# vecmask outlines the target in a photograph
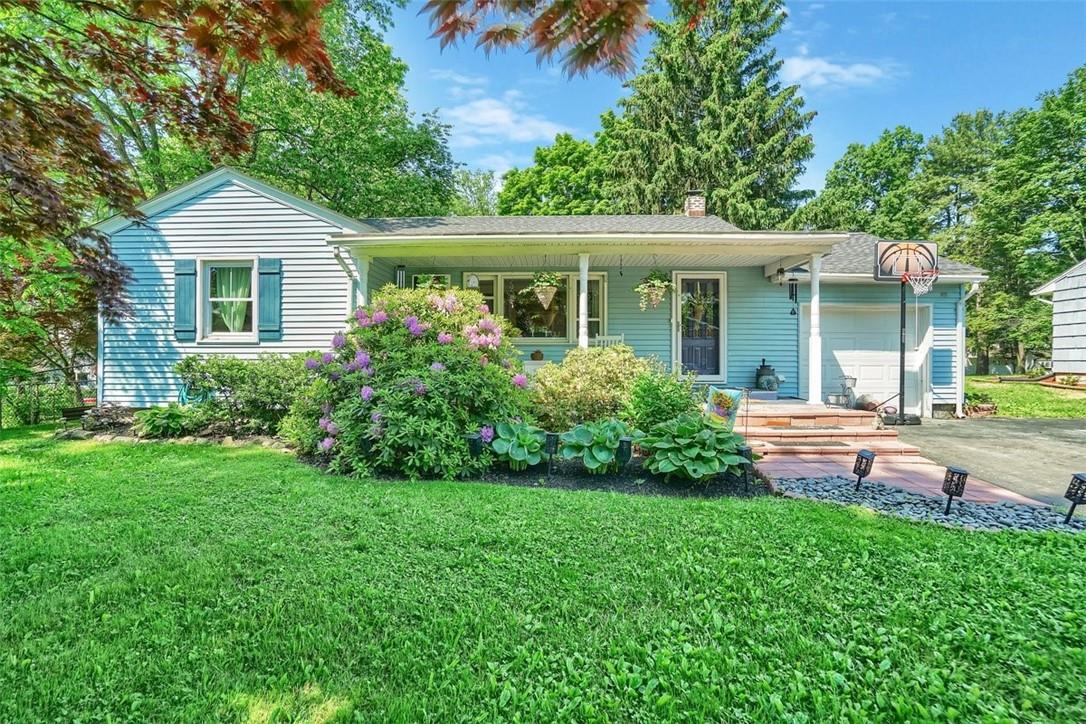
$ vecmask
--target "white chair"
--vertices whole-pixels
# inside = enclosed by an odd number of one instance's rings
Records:
[[[597,335],[596,337],[589,340],[590,346],[599,347],[610,347],[624,343],[624,334],[619,334],[617,335]]]

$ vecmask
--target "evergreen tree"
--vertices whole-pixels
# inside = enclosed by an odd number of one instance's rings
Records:
[[[806,195],[795,191],[796,181],[813,153],[813,140],[807,129],[815,113],[805,112],[798,86],[782,86],[778,78],[781,63],[770,43],[786,19],[780,0],[716,0],[708,4],[699,23],[693,28],[681,20],[655,26],[656,40],[642,72],[631,81],[632,95],[620,101],[621,115],[605,114],[599,146],[612,174],[607,193],[620,211],[632,213],[672,213],[681,209],[686,190],[705,190],[709,211],[747,229],[777,228]]]

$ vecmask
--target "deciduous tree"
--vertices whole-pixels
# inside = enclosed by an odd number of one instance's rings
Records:
[[[561,215],[610,213],[611,207],[604,188],[606,172],[604,161],[593,142],[574,139],[569,133],[557,134],[553,145],[537,148],[534,154],[534,164],[524,169],[512,169],[505,174],[503,186],[498,196],[498,213],[504,215]]]

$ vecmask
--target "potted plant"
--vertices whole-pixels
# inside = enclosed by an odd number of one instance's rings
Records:
[[[641,279],[638,285],[634,287],[634,291],[640,296],[640,310],[644,312],[650,306],[654,309],[658,307],[668,291],[674,288],[674,284],[666,273],[659,269],[653,269],[648,275]]]
[[[557,272],[549,271],[538,271],[533,276],[532,281],[525,291],[534,294],[544,310],[549,309],[557,292],[566,283],[563,275]]]

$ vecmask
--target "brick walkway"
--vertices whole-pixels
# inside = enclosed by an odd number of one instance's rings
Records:
[[[865,481],[878,482],[912,492],[934,497],[945,497],[941,491],[945,468],[923,457],[914,455],[876,458],[871,474]],[[853,480],[852,468],[855,456],[825,455],[796,455],[792,456],[775,456],[755,464],[757,470],[771,478],[786,478],[839,476]],[[996,503],[1005,501],[1022,504],[1044,506],[1042,502],[1021,495],[971,476],[967,481],[964,500],[982,503]]]

